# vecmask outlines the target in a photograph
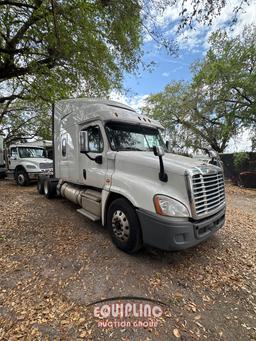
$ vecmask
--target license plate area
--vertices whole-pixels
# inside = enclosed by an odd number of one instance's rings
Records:
[[[218,230],[222,225],[225,217],[225,214],[214,221],[210,222],[206,222],[198,224],[194,224],[194,230],[195,236],[197,239],[201,239],[204,238]]]

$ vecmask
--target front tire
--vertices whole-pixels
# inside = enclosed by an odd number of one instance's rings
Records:
[[[15,178],[17,185],[21,186],[25,186],[29,184],[29,178],[27,172],[23,169],[21,169],[16,171]]]
[[[126,199],[120,198],[113,201],[110,205],[108,210],[107,219],[107,225],[113,242],[118,248],[127,253],[132,254],[137,252],[141,249],[142,245],[142,238],[140,225],[134,208]]]

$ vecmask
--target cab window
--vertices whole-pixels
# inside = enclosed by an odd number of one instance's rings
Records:
[[[104,147],[102,134],[99,126],[91,126],[86,129],[86,130],[88,134],[88,142],[89,152],[98,153],[104,152],[103,151],[103,147]]]
[[[15,147],[13,148],[11,148],[10,155],[12,158],[17,158],[18,154],[17,153],[17,148]]]

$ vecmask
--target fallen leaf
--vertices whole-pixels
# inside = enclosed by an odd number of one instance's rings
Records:
[[[173,334],[176,338],[180,338],[181,336],[179,331],[176,327],[174,330],[173,328]]]

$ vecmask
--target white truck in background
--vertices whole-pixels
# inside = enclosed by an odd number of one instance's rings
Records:
[[[128,253],[133,253],[139,250],[143,244],[166,250],[177,250],[191,247],[207,239],[225,224],[225,196],[223,172],[220,167],[190,158],[169,153],[160,134],[165,129],[160,123],[145,116],[137,114],[132,108],[118,102],[93,99],[73,99],[58,101],[53,108],[54,124],[54,177],[39,176],[38,191],[49,199],[59,195],[77,204],[77,211],[93,221],[99,221],[108,228],[115,246]]]
[[[32,181],[37,181],[39,175],[43,174],[47,174],[49,176],[53,174],[53,161],[46,157],[46,150],[44,146],[43,148],[41,141],[38,142],[32,142],[12,144],[5,150],[6,169],[7,167],[6,175],[8,178],[15,179],[16,183],[21,186],[28,185]]]

